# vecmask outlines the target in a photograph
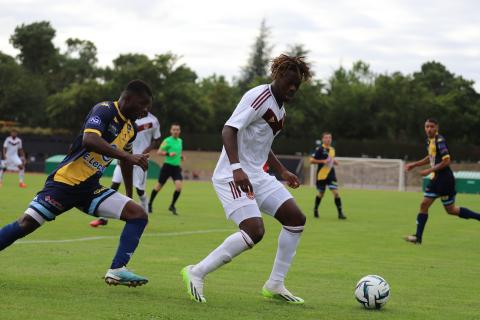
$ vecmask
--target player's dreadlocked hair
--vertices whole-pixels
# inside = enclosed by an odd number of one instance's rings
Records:
[[[291,70],[298,73],[299,76],[304,82],[312,77],[312,73],[310,69],[310,65],[305,61],[305,56],[289,56],[285,54],[280,55],[272,60],[271,71],[271,76],[273,80],[277,79],[285,75],[288,70]]]

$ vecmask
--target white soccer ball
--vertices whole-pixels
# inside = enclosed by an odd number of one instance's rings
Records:
[[[381,277],[377,275],[368,275],[359,280],[356,286],[355,293],[356,300],[361,304],[367,309],[379,309],[384,306],[387,302],[390,296],[390,287],[388,283]]]

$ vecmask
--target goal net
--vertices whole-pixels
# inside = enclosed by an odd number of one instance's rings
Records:
[[[362,158],[336,157],[335,159],[339,162],[339,166],[335,166],[336,175],[340,186],[350,188],[379,189],[385,189],[405,191],[405,182],[404,161],[399,159]],[[310,185],[314,187],[316,180],[317,165],[310,165]]]

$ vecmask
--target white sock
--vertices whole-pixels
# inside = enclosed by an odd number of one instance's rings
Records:
[[[198,277],[203,278],[209,273],[229,262],[235,257],[247,249],[252,248],[254,244],[250,237],[244,231],[240,230],[226,238],[223,243],[197,264],[191,268],[191,272]]]
[[[140,195],[139,197],[141,205],[147,213],[148,211],[148,200],[146,195],[144,193],[141,197]]]
[[[0,164],[0,182],[4,181],[3,180],[3,176],[4,172],[3,166],[2,168]]]
[[[289,270],[292,260],[296,253],[296,249],[299,243],[302,231],[303,231],[304,226],[294,227],[283,226],[278,239],[278,247],[276,256],[271,274],[269,279],[267,282],[267,287],[274,288],[279,286],[283,286],[284,280]]]
[[[19,172],[19,182],[22,183],[24,182],[24,179],[25,169],[20,169]]]

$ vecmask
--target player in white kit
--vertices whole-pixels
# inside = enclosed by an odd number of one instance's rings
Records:
[[[271,68],[272,83],[258,86],[250,90],[244,95],[222,130],[222,135],[224,147],[212,178],[214,187],[223,206],[227,217],[239,226],[239,231],[226,238],[223,243],[197,264],[185,267],[181,272],[190,298],[197,302],[207,302],[203,293],[204,279],[206,275],[227,263],[242,252],[251,248],[263,238],[264,228],[261,212],[274,217],[283,225],[278,240],[278,249],[270,277],[263,287],[262,293],[264,297],[296,304],[303,304],[304,300],[295,296],[285,288],[284,280],[296,251],[306,220],[292,196],[280,182],[262,170],[265,163],[278,172],[291,188],[296,188],[300,185],[297,176],[287,170],[278,160],[270,148],[274,138],[284,126],[285,116],[284,102],[290,102],[302,83],[311,77],[310,69],[303,57],[292,57],[283,54],[273,60]]]
[[[3,160],[0,159],[0,188],[3,184],[3,175],[5,170],[15,171],[19,172],[19,188],[25,188],[27,187],[24,181],[25,166],[26,162],[23,148],[22,141],[18,136],[18,132],[14,129],[10,132],[10,136],[5,139],[3,146]]]
[[[134,154],[145,154],[150,152],[151,150],[158,149],[161,141],[160,125],[158,120],[152,113],[148,112],[145,117],[135,120],[138,130],[137,136],[133,143],[133,150]],[[139,197],[141,206],[148,212],[148,200],[145,193],[147,177],[147,172],[138,166],[134,166],[133,171],[133,183]],[[117,164],[113,173],[111,189],[118,191],[120,186],[123,181],[121,166]],[[103,217],[90,222],[90,226],[95,227],[106,225],[109,221]]]

